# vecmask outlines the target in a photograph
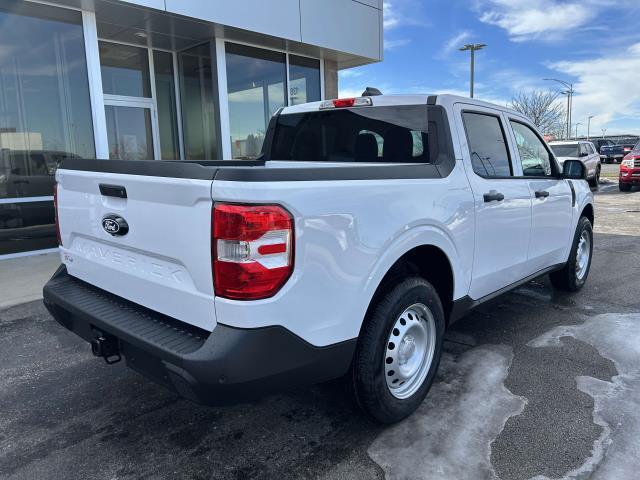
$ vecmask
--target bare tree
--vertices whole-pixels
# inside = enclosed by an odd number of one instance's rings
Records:
[[[558,138],[564,138],[566,135],[566,110],[559,97],[559,93],[551,91],[540,91],[536,90],[528,93],[521,92],[512,97],[509,107],[521,113],[529,118],[544,135],[548,135]]]

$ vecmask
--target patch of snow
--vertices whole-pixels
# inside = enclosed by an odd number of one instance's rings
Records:
[[[456,478],[491,479],[497,478],[490,462],[491,444],[503,429],[506,422],[510,417],[521,413],[526,405],[526,399],[512,394],[504,385],[513,356],[511,348],[506,346],[480,346],[464,353],[457,359],[447,353],[443,356],[438,377],[425,401],[411,417],[381,433],[368,450],[369,456],[384,469],[387,479],[451,479]]]
[[[593,480],[626,479],[639,478],[640,474],[640,314],[606,314],[589,317],[582,325],[556,327],[528,344],[532,347],[562,346],[561,338],[568,336],[587,343],[596,348],[601,356],[613,361],[619,373],[609,382],[585,376],[577,377],[577,388],[594,399],[594,422],[604,428],[601,436],[595,441],[591,455],[581,466],[565,475],[564,480],[588,477]],[[540,475],[536,480],[547,479]]]

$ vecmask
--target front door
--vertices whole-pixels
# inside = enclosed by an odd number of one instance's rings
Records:
[[[564,262],[571,242],[572,212],[572,194],[568,181],[560,178],[559,167],[543,140],[537,134],[523,119],[509,118],[509,126],[516,148],[516,155],[524,176],[528,179],[528,183],[532,200],[532,217],[531,240],[529,246],[529,275],[549,267]]]
[[[530,239],[531,217],[531,197],[527,179],[518,178],[521,173],[516,163],[512,161],[514,154],[507,140],[504,116],[500,111],[475,105],[456,104],[456,120],[460,137],[463,143],[463,160],[474,196],[476,230],[472,280],[469,295],[474,299],[480,299],[514,283],[527,276],[527,252]]]
[[[155,99],[154,66],[153,58],[149,49],[103,41],[99,42],[103,94],[110,159],[133,160],[151,160],[160,158],[160,147],[157,108]]]
[[[110,159],[131,160],[150,160],[160,158],[157,137],[158,130],[154,106],[152,102],[124,100],[105,100],[105,111]]]

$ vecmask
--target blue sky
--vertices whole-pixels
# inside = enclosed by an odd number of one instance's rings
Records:
[[[591,134],[601,134],[602,127],[609,134],[630,132],[640,134],[640,0],[384,0],[384,62],[341,71],[339,84],[341,96],[359,95],[365,86],[374,86],[386,93],[454,93],[467,96],[469,89],[469,52],[457,51],[465,43],[487,43],[487,48],[477,53],[475,97],[506,105],[516,92],[546,89],[560,90],[561,86],[542,80],[551,76],[575,83],[573,122],[581,122],[578,134],[586,134],[587,117],[592,114]]]

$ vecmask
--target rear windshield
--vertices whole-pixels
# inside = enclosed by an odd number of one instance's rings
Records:
[[[579,157],[579,144],[569,144],[567,145],[549,145],[556,157]]]
[[[410,105],[406,106],[372,107],[362,107],[280,115],[276,124],[271,151],[264,156],[274,160],[344,162],[436,163],[438,156],[438,126],[434,120],[428,118],[429,107],[425,105]]]

